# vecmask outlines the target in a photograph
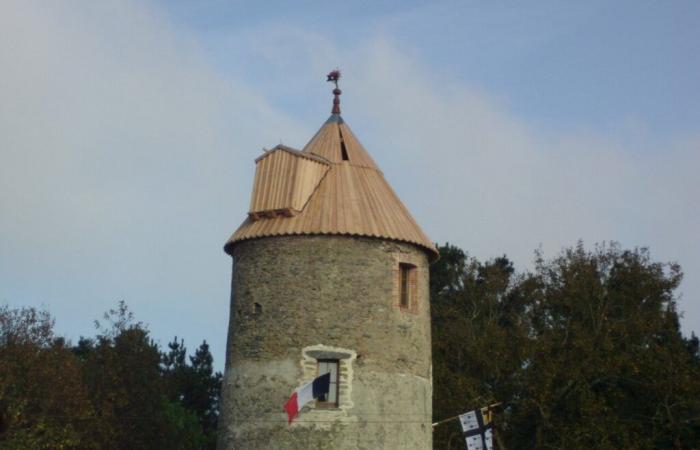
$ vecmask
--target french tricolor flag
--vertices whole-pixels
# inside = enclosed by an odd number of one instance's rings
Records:
[[[294,391],[289,399],[284,406],[284,408],[288,416],[288,422],[291,423],[304,405],[316,399],[324,399],[328,396],[330,385],[330,373],[326,373],[318,377],[311,382],[301,386]]]

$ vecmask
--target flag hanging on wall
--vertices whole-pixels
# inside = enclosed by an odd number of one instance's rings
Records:
[[[493,450],[493,431],[490,412],[487,407],[467,412],[459,416],[460,421],[468,450]]]
[[[311,382],[301,386],[294,391],[289,399],[284,406],[284,408],[288,416],[288,423],[291,423],[304,405],[316,399],[324,399],[328,396],[330,385],[330,373],[326,373],[318,377]]]

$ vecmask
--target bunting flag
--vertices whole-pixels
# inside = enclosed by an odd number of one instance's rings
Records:
[[[459,416],[460,421],[468,450],[493,450],[493,431],[490,412],[487,407],[468,412]]]
[[[311,382],[301,386],[294,391],[289,399],[284,406],[284,408],[288,416],[288,423],[291,423],[304,405],[316,399],[324,400],[328,395],[330,387],[330,373],[326,373],[318,377]]]

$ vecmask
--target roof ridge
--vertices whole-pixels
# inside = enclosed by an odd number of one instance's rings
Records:
[[[316,154],[311,152],[306,152],[281,144],[279,144],[271,149],[263,149],[264,153],[255,159],[254,162],[256,163],[265,158],[269,156],[276,151],[284,151],[300,157],[307,158],[327,165],[333,163],[322,156]]]

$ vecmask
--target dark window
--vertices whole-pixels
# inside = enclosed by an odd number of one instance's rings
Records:
[[[341,141],[341,146],[342,160],[346,161],[349,160],[349,159],[346,147],[344,141]]]
[[[318,376],[322,375],[326,373],[330,373],[330,382],[329,393],[327,397],[318,399],[318,406],[325,407],[338,407],[339,387],[338,379],[339,377],[339,360],[335,359],[318,359]]]
[[[258,315],[262,314],[263,308],[261,304],[256,302],[254,304],[254,315]]]
[[[338,127],[339,133],[341,149],[342,160],[346,161],[349,160],[349,159],[346,147],[342,133],[339,126],[339,129]]]
[[[411,280],[413,272],[415,268],[412,264],[400,263],[399,266],[399,304],[401,308],[409,308],[411,300]]]

